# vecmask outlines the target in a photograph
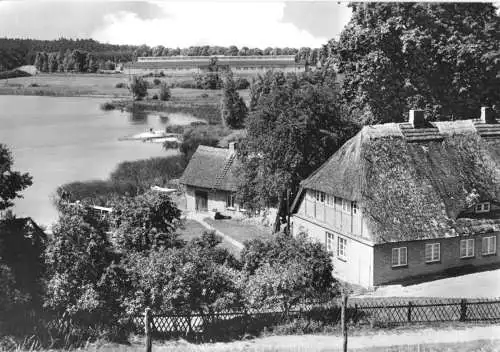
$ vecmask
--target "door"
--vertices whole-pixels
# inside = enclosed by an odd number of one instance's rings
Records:
[[[200,211],[205,212],[208,210],[208,196],[207,192],[197,191],[195,191],[195,201],[196,211]]]

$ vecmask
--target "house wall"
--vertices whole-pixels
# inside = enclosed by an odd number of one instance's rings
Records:
[[[326,232],[331,232],[334,236],[334,249],[332,255],[332,262],[334,269],[334,276],[341,280],[366,287],[373,287],[373,246],[365,240],[337,232],[330,226],[315,222],[299,214],[295,214],[291,219],[292,225],[292,233],[296,235],[301,232],[306,232],[310,239],[321,243],[326,246]],[[345,260],[338,258],[336,248],[339,236],[347,239],[346,256]]]
[[[226,201],[227,197],[230,193],[229,191],[215,190],[217,191],[208,190],[203,188],[199,188],[191,186],[185,186],[186,207],[187,211],[196,211],[195,190],[204,191],[208,193],[207,207],[208,211],[218,211],[224,214],[231,215],[235,216],[240,214],[241,207],[235,200],[235,208],[233,209],[226,208]]]
[[[451,268],[457,268],[465,266],[472,266],[476,267],[500,263],[499,250],[499,233],[478,235],[467,237],[458,237],[429,240],[410,241],[375,245],[374,250],[374,285],[378,285],[396,282],[402,282],[409,278],[419,276],[430,275],[439,273]],[[407,247],[407,259],[408,265],[403,267],[392,267],[392,249],[399,247]],[[438,262],[426,263],[425,258],[425,245],[430,243],[440,243],[440,252],[441,260]],[[460,258],[460,239],[475,238],[474,253],[474,257],[470,258]],[[482,237],[496,236],[496,254],[484,256],[481,254],[482,250]]]

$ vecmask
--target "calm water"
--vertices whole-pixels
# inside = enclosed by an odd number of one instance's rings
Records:
[[[33,185],[23,192],[25,198],[16,200],[14,211],[17,216],[30,216],[42,224],[49,224],[55,220],[57,215],[50,198],[58,186],[71,181],[97,179],[105,179],[120,161],[170,155],[177,152],[163,150],[161,144],[145,143],[134,141],[118,141],[118,138],[147,131],[151,128],[161,129],[168,124],[187,124],[197,119],[181,114],[169,114],[168,118],[155,115],[146,115],[132,116],[128,113],[116,111],[101,111],[99,105],[106,99],[84,98],[64,98],[25,96],[0,96],[0,142],[8,146],[14,156],[14,169],[24,172],[29,172],[33,177]]]

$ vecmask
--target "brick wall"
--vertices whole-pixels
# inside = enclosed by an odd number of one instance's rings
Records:
[[[500,263],[498,233],[493,234],[489,234],[466,237],[459,237],[431,240],[410,241],[377,245],[374,248],[374,285],[379,285],[394,282],[403,282],[408,278],[441,273],[450,268],[459,268],[465,266],[472,266],[476,267]],[[398,247],[407,247],[407,266],[399,267],[392,267],[392,249]],[[440,243],[440,261],[431,263],[426,263],[425,258],[425,245],[431,243]],[[470,258],[460,258],[460,240],[467,238],[475,238],[474,253],[474,257]],[[496,236],[496,254],[492,255],[482,255],[482,237]]]

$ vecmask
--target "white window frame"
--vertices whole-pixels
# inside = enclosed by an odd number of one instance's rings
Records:
[[[492,255],[496,254],[496,236],[488,236],[482,238],[482,254],[483,256],[488,255]]]
[[[480,203],[476,204],[475,208],[475,212],[478,213],[485,213],[490,211],[490,202],[482,202],[484,203]]]
[[[475,256],[475,241],[472,237],[472,239],[466,239],[460,240],[460,258],[471,258]]]
[[[349,201],[346,201],[348,200],[342,198],[342,211],[347,212],[345,213],[349,213],[350,211],[350,206]]]
[[[341,236],[337,236],[337,257],[341,259],[346,260],[347,258],[347,239]]]
[[[231,193],[226,196],[226,209],[235,209],[235,195]]]
[[[406,266],[408,265],[407,260],[407,247],[399,247],[395,248],[392,248],[392,254],[391,261],[392,267],[399,267]],[[397,261],[395,261],[395,256],[397,259]],[[394,254],[397,253],[396,255]]]
[[[334,256],[335,244],[335,235],[332,233],[327,231],[326,233],[325,231],[325,246],[327,251],[332,257]]]
[[[440,260],[440,243],[427,243],[429,244],[425,244],[425,262],[428,263],[439,262]]]

